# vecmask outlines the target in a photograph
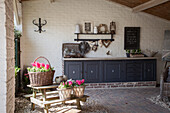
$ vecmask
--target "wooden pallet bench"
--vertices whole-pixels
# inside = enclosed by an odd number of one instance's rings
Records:
[[[30,95],[24,95],[24,97],[29,98],[30,98],[30,100],[32,104],[32,110],[36,109],[35,108],[35,104],[40,106],[40,107],[44,108],[44,113],[48,113],[48,109],[50,108],[51,104],[60,103],[66,104],[64,103],[68,101],[76,100],[77,110],[75,109],[70,109],[65,112],[67,113],[71,112],[70,113],[74,111],[74,112],[76,111],[77,113],[81,111],[81,108],[80,101],[85,102],[86,102],[86,99],[90,96],[84,95],[83,97],[79,98],[73,97],[73,96],[72,94],[72,98],[67,100],[60,100],[59,98],[58,91],[53,91],[47,92],[45,91],[51,88],[56,88],[59,86],[57,85],[45,86],[37,87],[33,87],[29,85],[26,85],[29,87],[33,89],[33,93],[32,95],[28,94]],[[42,93],[36,93],[36,92],[38,90]],[[38,97],[40,98],[37,98]]]

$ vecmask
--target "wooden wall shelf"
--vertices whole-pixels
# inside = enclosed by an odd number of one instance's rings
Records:
[[[113,36],[113,34],[109,33],[96,33],[98,34],[92,33],[74,33],[77,35],[77,39],[74,39],[74,41],[93,41],[106,40],[114,41]],[[111,35],[111,39],[79,39],[79,35]]]

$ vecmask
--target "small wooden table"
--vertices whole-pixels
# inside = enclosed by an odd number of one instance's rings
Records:
[[[48,109],[49,109],[51,104],[62,102],[64,105],[65,101],[76,100],[78,110],[79,109],[81,109],[80,101],[86,102],[86,98],[90,97],[85,95],[81,98],[78,98],[74,97],[68,100],[60,100],[58,95],[58,91],[56,91],[46,92],[47,89],[57,88],[59,86],[57,85],[52,85],[46,86],[34,87],[30,85],[27,85],[27,87],[29,87],[33,89],[33,95],[28,97],[30,97],[30,100],[32,104],[32,110],[36,109],[35,108],[35,104],[40,106],[40,107],[44,108],[44,113],[48,113]],[[48,96],[49,94],[53,94],[57,95],[55,97],[47,98],[47,94]],[[41,94],[36,95],[38,94],[36,94],[37,90],[40,91]],[[42,99],[35,98],[39,96],[42,96]]]

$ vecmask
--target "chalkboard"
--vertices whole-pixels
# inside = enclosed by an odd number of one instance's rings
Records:
[[[125,30],[124,37],[124,49],[139,49],[140,47],[140,27],[125,27],[124,32]]]

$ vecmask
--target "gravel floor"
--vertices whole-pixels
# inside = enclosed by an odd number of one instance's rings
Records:
[[[31,110],[31,105],[30,101],[29,101],[26,99],[22,97],[16,97],[15,102],[15,113],[43,113],[43,108],[41,108],[38,106],[37,105],[34,111]],[[88,100],[84,103],[84,102],[81,103],[82,107],[82,112],[80,113],[108,113],[107,109],[104,106],[98,105],[98,102],[90,99],[86,99]],[[58,104],[53,104],[51,108],[49,110],[50,113],[55,113],[60,111],[61,113],[61,110],[66,111],[69,109],[73,109],[75,108],[76,110],[75,100],[74,103],[73,101],[71,105],[71,103],[66,103],[66,105],[62,105],[61,102],[58,106]]]

